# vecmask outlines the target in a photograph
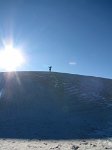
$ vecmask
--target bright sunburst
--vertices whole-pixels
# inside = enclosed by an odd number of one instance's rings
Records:
[[[18,68],[17,67],[21,66],[24,62],[25,60],[22,53],[19,49],[14,48],[12,44],[6,44],[4,48],[5,49],[0,50],[0,68],[1,68],[7,71],[14,71]]]

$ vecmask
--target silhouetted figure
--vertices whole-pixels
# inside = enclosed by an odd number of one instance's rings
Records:
[[[49,66],[49,72],[51,72],[52,66]]]

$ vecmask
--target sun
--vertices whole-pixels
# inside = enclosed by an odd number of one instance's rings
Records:
[[[14,48],[12,44],[8,44],[6,45],[5,45],[4,49],[0,50],[0,68],[1,68],[7,71],[16,71],[16,69],[22,65],[25,61],[25,60],[22,53],[19,49],[15,48]]]

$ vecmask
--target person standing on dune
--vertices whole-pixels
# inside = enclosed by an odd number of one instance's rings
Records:
[[[49,72],[51,72],[52,66],[49,66]]]

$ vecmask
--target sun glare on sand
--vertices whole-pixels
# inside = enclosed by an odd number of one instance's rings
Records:
[[[1,49],[0,52],[0,68],[1,68],[7,71],[16,71],[16,69],[22,65],[25,61],[25,60],[22,53],[19,49],[14,48],[12,44],[8,44],[10,45],[5,45],[4,49]]]

